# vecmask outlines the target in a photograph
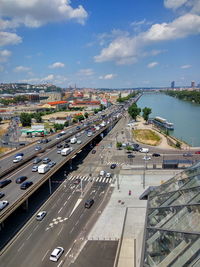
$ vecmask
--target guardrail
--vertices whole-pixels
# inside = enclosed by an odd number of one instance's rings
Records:
[[[121,119],[119,118],[110,124],[102,128],[84,143],[80,145],[77,149],[71,152],[68,156],[62,158],[65,159],[54,167],[54,168],[47,172],[48,173],[41,178],[37,183],[33,184],[30,188],[30,190],[27,190],[18,200],[8,207],[5,211],[1,212],[0,219],[0,223],[1,223],[16,209],[31,195],[44,183],[59,169],[65,164],[79,151],[89,143],[97,136],[108,128],[112,126],[110,125],[114,125]],[[66,139],[73,135],[74,135],[74,133],[69,136],[64,139]],[[81,132],[83,129],[82,127]],[[57,140],[60,141],[61,143],[61,140]],[[87,128],[89,127],[84,127]]]

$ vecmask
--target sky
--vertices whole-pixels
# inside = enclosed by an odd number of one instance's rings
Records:
[[[194,80],[196,84],[200,83],[200,0],[125,0],[121,1],[113,0],[6,0],[0,0],[0,83],[23,82],[32,84],[51,83],[64,88],[71,86],[99,88],[122,88],[170,86],[172,80],[176,86],[187,86]]]

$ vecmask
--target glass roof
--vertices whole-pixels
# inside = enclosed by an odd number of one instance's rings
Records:
[[[142,266],[174,267],[189,266],[195,267],[200,266],[200,161],[199,163],[178,174],[160,186],[155,188],[149,195],[146,223],[146,227],[143,262]]]

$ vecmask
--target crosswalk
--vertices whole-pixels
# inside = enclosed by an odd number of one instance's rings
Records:
[[[80,179],[84,182],[92,180],[93,181],[101,183],[111,183],[113,182],[113,178],[111,177],[112,178],[100,177],[91,177],[87,175],[88,176],[76,175],[69,175],[67,178],[68,181],[77,180],[75,179]]]
[[[123,162],[109,161],[105,163],[107,164],[105,165],[109,165],[116,164],[118,166],[123,166],[127,165],[127,164]]]

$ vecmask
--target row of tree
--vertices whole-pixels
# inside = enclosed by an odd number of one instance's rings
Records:
[[[182,91],[167,91],[166,94],[171,96],[176,97],[179,99],[188,101],[195,102],[195,103],[200,104],[200,92],[198,91],[192,91],[184,90]]]
[[[145,108],[141,110],[142,109],[138,107],[136,103],[134,103],[128,108],[128,112],[131,117],[135,120],[136,120],[137,116],[140,115],[140,114],[142,110],[142,116],[146,122],[147,122],[152,111],[151,108],[145,107]]]
[[[11,99],[0,99],[0,103],[6,106],[7,105],[21,103],[23,103],[29,100],[28,99],[27,97],[23,95],[18,95],[20,96],[17,96]]]
[[[125,97],[121,97],[121,93],[120,93],[118,98],[117,101],[117,102],[122,103],[136,96],[137,94],[137,92],[134,92]]]

